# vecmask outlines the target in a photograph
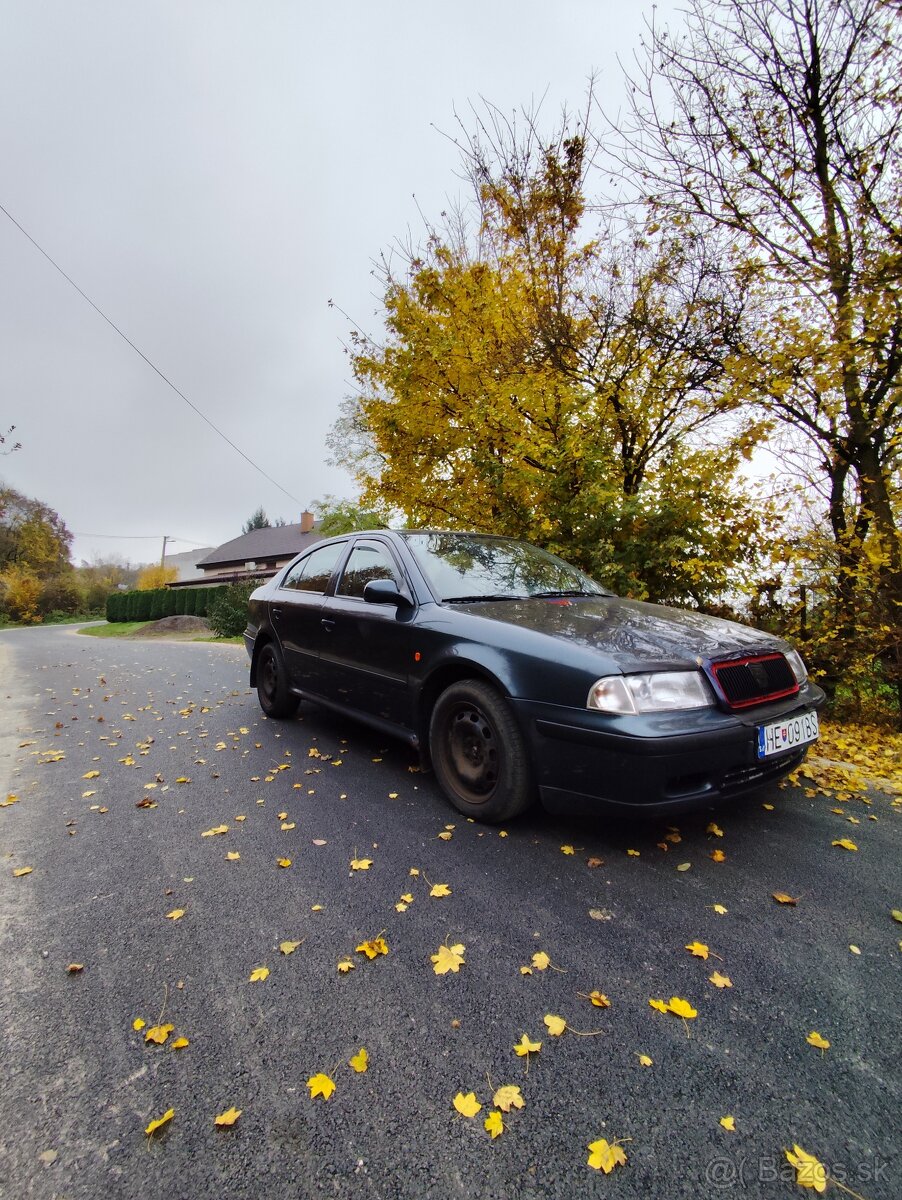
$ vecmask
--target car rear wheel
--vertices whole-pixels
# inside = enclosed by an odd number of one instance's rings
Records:
[[[454,806],[464,814],[486,822],[497,823],[514,817],[529,807],[534,795],[532,776],[523,737],[513,715],[501,695],[492,687],[480,681],[468,680],[452,684],[439,696],[432,713],[429,734],[430,757],[439,783]]]
[[[290,691],[288,683],[288,676],[281,653],[273,643],[267,643],[260,650],[256,668],[257,691],[259,703],[264,713],[269,717],[277,719],[291,717],[296,713],[300,702],[299,698]]]

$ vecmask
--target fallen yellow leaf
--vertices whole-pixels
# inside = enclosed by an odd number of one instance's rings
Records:
[[[706,960],[709,956],[709,947],[697,941],[684,946],[693,956]]]
[[[353,858],[350,863],[351,870],[360,871],[368,870],[372,864],[373,860],[365,858]]]
[[[151,1136],[159,1129],[168,1123],[174,1116],[174,1109],[171,1108],[158,1118],[151,1120],[145,1129],[145,1134]]]
[[[298,941],[285,940],[279,943],[279,949],[282,954],[287,956],[293,953],[302,943]]]
[[[188,1037],[180,1036],[171,1043],[171,1049],[176,1050],[187,1048],[190,1043]]]
[[[565,844],[560,847],[561,852],[565,855],[575,855],[575,850],[573,846],[568,844]]]
[[[669,1011],[669,1007],[667,1003],[661,999],[649,999],[650,1006],[660,1012],[665,1014]]]
[[[355,950],[366,955],[368,959],[373,959],[379,955],[388,955],[389,949],[384,939],[382,936],[366,941],[356,947]]]
[[[33,869],[30,865],[25,867],[15,868],[12,872],[13,877],[22,877],[32,873]]]
[[[349,1065],[353,1068],[355,1072],[362,1073],[368,1069],[368,1053],[365,1048],[361,1048],[360,1051],[349,1059]]]
[[[288,858],[280,858],[276,860],[279,868],[290,868],[292,865],[292,860]]]
[[[100,772],[97,770],[93,770],[85,773],[81,778],[88,779],[92,779],[100,777]]]
[[[179,920],[184,914],[186,910],[177,908],[166,914],[166,918],[175,921]]]
[[[520,1087],[515,1085],[506,1085],[498,1088],[493,1097],[492,1102],[496,1107],[504,1112],[508,1112],[513,1108],[521,1109],[526,1105],[522,1096]]]
[[[134,1031],[139,1031],[145,1027],[146,1023],[143,1019],[137,1018],[132,1022],[132,1027]]]
[[[728,977],[716,971],[709,977],[709,981],[717,987],[722,989],[732,987],[732,982]]]
[[[467,1094],[460,1092],[453,1098],[453,1106],[463,1117],[472,1118],[481,1110],[482,1106],[476,1099],[474,1091]]]
[[[832,841],[832,846],[837,846],[845,849],[849,851],[857,851],[858,849],[857,845],[848,839],[840,839]]]
[[[566,1029],[567,1025],[566,1020],[558,1016],[551,1014],[547,1014],[544,1018],[544,1023],[552,1036],[561,1036]]]
[[[356,964],[350,959],[341,960],[337,965],[337,970],[343,974],[355,969]]]
[[[466,948],[462,943],[450,947],[443,944],[438,949],[437,953],[430,956],[435,974],[442,975],[450,972],[459,973],[460,966],[465,964],[464,953]]]
[[[153,1042],[160,1045],[164,1044],[175,1027],[171,1024],[159,1024],[147,1029],[145,1036],[145,1042]]]
[[[310,1099],[315,1098],[318,1096],[322,1096],[324,1100],[328,1100],[336,1088],[332,1079],[323,1073],[318,1073],[307,1080],[307,1085],[310,1091]]]
[[[527,1056],[531,1053],[536,1053],[540,1051],[542,1042],[532,1042],[525,1033],[523,1034],[519,1043],[515,1044],[514,1049],[515,1053],[521,1057]]]
[[[645,1054],[638,1054],[639,1061],[641,1065],[645,1067],[649,1067],[653,1065],[653,1061],[651,1057]]]
[[[715,863],[723,863],[726,859],[726,855],[721,849],[716,849],[711,852],[710,857]]]
[[[73,974],[81,973],[84,969],[84,964],[72,962],[68,964],[66,969],[68,973]]]
[[[226,860],[231,861],[236,861],[240,860],[240,853],[231,851],[226,853]]]
[[[609,1144],[607,1140],[602,1138],[589,1144],[588,1148],[590,1152],[587,1164],[595,1169],[599,1169],[608,1174],[617,1166],[626,1164],[627,1158],[621,1146],[617,1143]]]
[[[502,1133],[504,1132],[504,1124],[500,1112],[496,1111],[492,1111],[484,1122],[484,1127],[490,1134],[493,1140]]]
[[[706,833],[711,834],[722,839],[723,835],[723,831],[713,820],[706,828]]]
[[[545,971],[551,964],[550,958],[546,952],[538,952],[532,955],[532,964],[535,969],[539,971]]]
[[[633,849],[628,849],[626,852],[628,856],[636,857],[640,856],[640,851]]]
[[[249,977],[249,982],[265,981],[268,977],[270,972],[268,968],[263,966],[253,969]]]
[[[691,1019],[697,1017],[697,1010],[693,1008],[689,1002],[684,999],[676,997],[672,997],[669,1002],[668,1007],[669,1011],[686,1019]]]
[[[719,1124],[725,1129],[731,1132],[735,1132],[735,1119],[731,1114],[720,1118]]]
[[[452,894],[450,887],[447,885],[442,883],[433,885],[429,893],[431,897],[445,897]],[[407,901],[408,904],[411,901]]]
[[[794,906],[798,903],[798,898],[795,898],[783,892],[775,892],[771,894],[776,902],[785,905]]]
[[[831,1043],[816,1031],[812,1031],[806,1038],[806,1042],[815,1047],[824,1050],[830,1047]]]
[[[713,911],[719,915],[726,915],[728,912],[727,908],[721,904],[716,904],[712,906]]]
[[[819,1193],[823,1193],[826,1189],[828,1177],[825,1166],[795,1143],[792,1151],[785,1150],[786,1158],[796,1170],[796,1183],[802,1187],[812,1189]]]

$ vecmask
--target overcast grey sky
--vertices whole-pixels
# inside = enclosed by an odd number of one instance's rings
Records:
[[[264,479],[183,403],[0,212],[0,433],[14,422],[24,449],[0,460],[0,480],[54,506],[75,534],[74,560],[113,556],[134,562],[158,558],[163,533],[175,538],[171,553],[230,539],[258,506],[291,522],[316,496],[355,494],[352,478],[326,461],[325,438],[350,387],[342,343],[349,327],[329,298],[369,332],[380,328],[371,261],[397,237],[423,230],[418,208],[433,219],[457,192],[458,152],[442,134],[482,96],[508,111],[543,97],[549,127],[563,104],[578,108],[592,73],[605,108],[619,108],[623,91],[616,55],[627,61],[638,41],[647,4],[623,0],[461,0],[454,3],[346,0],[329,6],[294,0],[0,0],[0,203],[178,388],[295,499]]]

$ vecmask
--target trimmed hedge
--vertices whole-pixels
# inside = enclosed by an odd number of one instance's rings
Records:
[[[165,588],[112,593],[106,600],[106,620],[111,623],[158,620],[171,615],[192,615],[206,617],[216,597],[223,589],[222,585],[213,587]]]

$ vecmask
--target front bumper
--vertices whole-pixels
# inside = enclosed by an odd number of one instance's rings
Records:
[[[698,809],[778,780],[802,762],[809,747],[797,748],[764,760],[757,758],[757,726],[822,706],[825,694],[810,683],[791,699],[737,714],[708,709],[633,717],[611,717],[588,710],[568,709],[525,701],[513,702],[532,753],[537,785],[543,805],[552,812],[581,813],[620,812],[626,815],[657,815]]]

